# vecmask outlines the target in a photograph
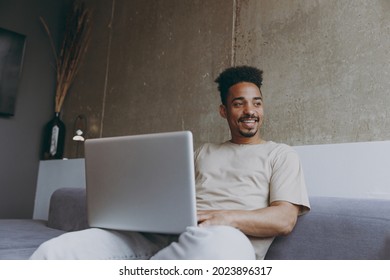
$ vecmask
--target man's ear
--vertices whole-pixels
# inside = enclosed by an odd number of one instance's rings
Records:
[[[226,119],[227,117],[227,110],[225,105],[221,104],[219,108],[219,112],[221,116],[222,117]]]

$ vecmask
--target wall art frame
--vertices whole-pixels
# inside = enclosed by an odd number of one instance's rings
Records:
[[[26,42],[26,36],[22,34],[2,28],[0,26],[0,116],[7,117],[14,116],[15,112],[18,90],[23,62]]]

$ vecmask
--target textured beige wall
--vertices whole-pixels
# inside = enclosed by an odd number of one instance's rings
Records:
[[[208,141],[221,141],[229,137],[227,126],[218,114],[219,98],[214,80],[220,71],[231,64],[233,1],[219,0],[208,1],[176,0],[130,0],[95,1],[88,1],[88,5],[94,8],[95,20],[92,43],[82,69],[69,97],[66,101],[63,115],[67,125],[70,129],[67,137],[66,156],[74,158],[76,149],[71,139],[74,118],[80,113],[88,116],[90,130],[88,137],[101,137],[180,130],[190,130],[194,133],[195,145]]]
[[[82,69],[64,109],[64,118],[68,127],[68,137],[66,151],[68,157],[75,157],[75,144],[70,141],[74,118],[79,114],[87,114],[89,121],[89,138],[187,129],[193,131],[196,145],[207,141],[218,142],[229,138],[227,126],[217,113],[219,100],[214,79],[222,69],[232,64],[252,64],[265,70],[263,91],[265,98],[266,120],[263,132],[265,138],[294,145],[381,140],[389,139],[390,135],[390,0],[288,0],[198,0],[88,0],[88,5],[94,8],[95,20],[92,43]]]
[[[237,16],[235,57],[237,65],[248,63],[261,66],[265,70],[264,93],[267,119],[264,131],[266,138],[293,144],[311,144],[386,140],[390,139],[390,0],[350,0],[346,1],[332,0],[296,0],[292,1],[276,0],[247,0],[239,2],[239,11]]]

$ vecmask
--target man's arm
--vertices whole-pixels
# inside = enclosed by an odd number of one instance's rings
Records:
[[[259,237],[268,237],[289,234],[293,229],[296,223],[300,207],[300,206],[284,201],[275,201],[268,207],[262,209],[250,210],[204,210],[198,211],[198,222],[200,227],[212,225],[226,225],[234,227],[240,230],[247,235]]]

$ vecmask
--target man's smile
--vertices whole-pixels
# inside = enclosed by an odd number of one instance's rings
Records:
[[[259,118],[257,117],[243,117],[239,119],[238,122],[243,124],[244,127],[249,129],[253,128],[256,124],[257,123],[259,122]]]

